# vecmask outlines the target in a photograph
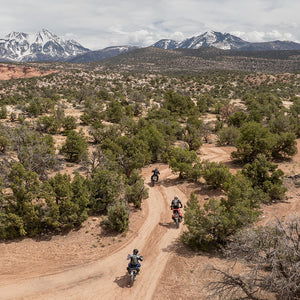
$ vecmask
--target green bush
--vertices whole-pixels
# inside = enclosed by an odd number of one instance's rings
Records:
[[[275,136],[271,133],[269,129],[265,127],[261,124],[253,121],[244,123],[240,130],[240,134],[236,141],[235,145],[237,149],[237,151],[232,152],[232,157],[242,160],[244,162],[250,162],[254,160],[258,154],[264,154],[268,157],[271,157],[271,155],[273,148],[276,144],[276,140]]]
[[[63,154],[65,154],[67,160],[71,162],[78,162],[87,158],[88,152],[88,145],[86,139],[83,134],[82,132],[77,132],[73,130],[72,130],[68,132],[66,141],[61,150]]]
[[[129,226],[129,215],[128,210],[124,204],[122,204],[118,203],[108,208],[108,225],[111,229],[120,233],[125,232],[128,230]]]
[[[218,138],[217,143],[219,146],[230,145],[234,145],[236,141],[239,136],[239,131],[237,128],[230,126],[228,127],[224,127],[217,132],[217,136]]]
[[[4,128],[0,127],[0,151],[1,153],[5,153],[5,152],[9,146],[10,144],[11,143],[6,131]]]
[[[122,176],[117,171],[111,170],[105,167],[100,168],[102,169],[95,169],[91,177],[89,184],[91,194],[90,205],[93,212],[98,213],[107,213],[108,207],[120,199],[121,196],[124,192],[125,187],[124,186],[124,180]]]
[[[72,116],[68,116],[64,118],[62,122],[62,125],[65,131],[73,130],[77,128],[76,118]]]
[[[6,119],[7,117],[7,113],[8,115],[7,110],[6,106],[1,106],[0,111],[0,119]]]
[[[277,165],[270,162],[263,154],[259,154],[255,160],[251,163],[245,165],[242,170],[242,174],[249,178],[252,183],[253,188],[258,192],[259,191],[264,192],[265,196],[264,202],[268,203],[272,200],[283,200],[286,190],[287,189],[282,186],[284,173],[281,169],[277,169]]]
[[[55,134],[59,133],[61,125],[60,121],[54,116],[42,116],[38,118],[37,123],[37,130],[47,133],[51,134]]]
[[[59,218],[58,220],[61,226],[67,227],[71,227],[80,225],[83,221],[87,219],[88,215],[87,214],[88,210],[89,198],[88,188],[86,183],[83,177],[77,173],[76,173],[72,183],[70,175],[57,173],[53,178],[49,179],[49,183],[52,188],[52,192],[59,210]]]
[[[181,148],[173,147],[170,152],[168,161],[171,168],[173,172],[179,172],[179,178],[188,178],[191,173],[192,175],[193,171],[193,166],[197,161],[197,155],[195,151],[190,151],[186,149]]]
[[[221,163],[205,161],[203,161],[202,164],[202,173],[203,177],[208,185],[215,189],[220,188],[222,189],[226,183],[230,182],[233,176],[230,172],[228,167]]]
[[[194,103],[189,96],[183,95],[176,92],[172,90],[170,90],[165,93],[164,99],[165,98],[164,104],[164,108],[168,109],[172,113],[177,115],[180,117],[182,117],[189,114],[195,114],[196,112],[195,105]]]
[[[144,180],[142,179],[141,175],[139,175],[137,170],[135,170],[132,174],[130,178],[128,179],[128,183],[126,187],[126,191],[125,198],[126,199],[128,203],[133,203],[136,208],[140,208],[142,200],[147,198],[148,196],[148,191],[144,184]]]

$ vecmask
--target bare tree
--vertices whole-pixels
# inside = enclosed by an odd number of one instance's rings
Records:
[[[231,259],[239,259],[244,265],[243,273],[237,274],[233,274],[233,269],[229,270],[221,270],[213,266],[207,267],[220,275],[220,279],[211,283],[210,287],[214,292],[225,297],[221,299],[264,299],[262,295],[265,293],[272,293],[277,299],[288,300],[300,299],[300,218],[297,216],[293,216],[286,221],[277,219],[276,222],[265,227],[261,227],[254,229],[243,230],[236,235],[233,240],[227,247],[225,251],[226,256]]]

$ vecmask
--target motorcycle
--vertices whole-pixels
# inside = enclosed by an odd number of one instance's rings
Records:
[[[153,187],[155,184],[156,183],[158,182],[158,175],[154,174],[151,176],[151,186]]]
[[[138,272],[138,268],[136,267],[127,267],[128,274],[130,275],[130,285],[133,286],[136,279],[136,275],[140,272]]]
[[[179,212],[179,209],[173,209],[173,213],[172,218],[173,219],[175,223],[177,228],[179,228],[180,224],[182,220],[182,217]]]

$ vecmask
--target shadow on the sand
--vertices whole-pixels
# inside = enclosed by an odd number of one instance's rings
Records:
[[[127,272],[125,275],[118,277],[115,278],[114,283],[116,283],[119,287],[124,288],[129,288],[130,286],[129,274],[128,276]]]
[[[170,222],[166,223],[159,222],[159,225],[166,228],[170,229],[174,227],[173,225],[175,225],[176,226],[174,222]]]

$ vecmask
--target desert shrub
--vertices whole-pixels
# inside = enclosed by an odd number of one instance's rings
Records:
[[[202,136],[203,124],[202,120],[199,120],[196,116],[192,116],[187,119],[186,125],[185,132],[183,139],[189,145],[189,149],[192,150],[196,151],[201,146],[202,142]]]
[[[220,109],[220,120],[225,121],[223,122],[228,123],[228,121],[231,115],[232,115],[238,111],[238,109],[234,104],[228,103],[224,103],[222,107]]]
[[[151,124],[146,124],[148,125],[144,126],[138,130],[137,135],[138,138],[147,144],[149,150],[152,155],[151,159],[152,161],[156,161],[160,159],[163,152],[166,151],[167,143],[166,139],[165,141],[165,136],[160,132],[156,126]]]
[[[49,179],[49,183],[52,188],[53,194],[55,198],[56,205],[58,205],[59,213],[59,218],[58,220],[61,226],[66,227],[71,227],[80,225],[83,221],[87,219],[88,206],[89,202],[89,196],[87,184],[82,176],[76,173],[72,183],[70,175],[66,174],[57,173],[55,176]]]
[[[221,146],[228,145],[234,145],[236,141],[239,136],[239,130],[236,128],[232,126],[228,126],[230,127],[224,127],[216,133],[218,138],[217,144]]]
[[[197,107],[200,113],[204,113],[208,111],[208,106],[207,101],[205,97],[199,97],[201,98],[197,99]]]
[[[194,103],[189,96],[183,95],[180,94],[172,90],[170,90],[166,92],[164,96],[165,100],[163,106],[174,114],[178,115],[180,117],[191,114],[195,114],[196,112]]]
[[[29,115],[29,116],[33,116],[36,117],[44,113],[46,113],[54,109],[55,101],[55,100],[48,98],[35,98],[30,100],[28,106],[27,104],[26,110]]]
[[[120,167],[125,175],[129,178],[131,174],[134,169],[138,169],[144,166],[151,161],[151,153],[146,142],[137,136],[120,136],[114,140],[108,139],[110,138],[104,140],[100,147],[107,156],[113,161],[117,162]]]
[[[6,106],[1,106],[0,111],[0,119],[6,119],[7,118],[7,114],[8,114]]]
[[[277,169],[277,165],[267,160],[267,159],[263,154],[259,154],[255,160],[251,163],[246,164],[242,170],[242,174],[249,178],[252,183],[253,188],[258,192],[264,192],[265,196],[264,202],[268,203],[272,200],[283,200],[286,190],[287,189],[282,186],[284,173],[281,169]]]
[[[201,207],[196,196],[192,193],[190,198],[185,207],[185,223],[188,230],[183,234],[182,238],[185,243],[193,247],[199,248],[207,251],[212,249],[225,242],[227,238],[233,231],[230,225],[231,221],[226,214],[226,208],[216,199],[212,198]]]
[[[281,159],[295,155],[297,152],[297,143],[295,134],[291,132],[283,132],[275,135],[276,139],[276,143],[273,148],[271,154],[273,159]]]
[[[256,221],[260,213],[259,210],[259,206],[256,200],[257,195],[251,185],[250,181],[241,175],[240,176],[231,178],[231,182],[227,186],[227,199],[225,198],[218,200],[214,198],[209,199],[202,207],[194,193],[192,193],[190,198],[185,207],[185,223],[188,230],[183,234],[182,238],[185,243],[196,248],[208,251],[226,244],[231,236],[240,229]]]
[[[26,110],[29,116],[32,117],[38,117],[41,113],[42,115],[42,108],[40,104],[37,99],[33,99],[35,100],[31,100],[26,108]]]
[[[280,112],[279,114],[275,116],[276,117],[272,119],[268,122],[268,126],[271,132],[276,134],[280,134],[290,132],[292,131],[291,118],[291,116],[290,115],[286,115],[284,112]]]
[[[104,168],[94,170],[89,181],[89,187],[91,196],[90,201],[90,206],[93,212],[98,214],[99,213],[106,213],[109,206],[119,201],[121,196],[124,192],[125,187],[124,186],[124,180],[122,176],[117,171],[108,169],[107,167],[102,167]]]
[[[25,230],[23,221],[21,217],[14,213],[4,213],[0,212],[0,239],[11,239],[16,238],[21,236],[25,236],[27,232]]]
[[[124,113],[123,107],[121,103],[118,101],[114,100],[114,101],[109,102],[106,113],[107,119],[107,121],[109,121],[113,123],[118,123],[122,120]]]
[[[275,136],[271,133],[269,129],[264,127],[259,123],[251,121],[243,124],[243,125],[240,129],[240,134],[236,141],[235,145],[237,149],[237,151],[232,152],[232,157],[240,159],[244,162],[250,162],[254,160],[258,154],[264,154],[268,157],[271,157],[272,149],[276,144],[276,140]]]
[[[208,185],[215,189],[219,188],[223,188],[225,183],[230,182],[233,176],[230,172],[228,167],[221,163],[205,161],[202,161],[202,175]]]
[[[13,193],[12,195],[7,195],[2,204],[1,210],[4,214],[3,224],[2,222],[3,231],[7,230],[7,234],[2,234],[4,238],[12,238],[26,235],[33,236],[41,232],[41,206],[39,199],[40,184],[36,173],[31,171],[27,171],[21,163],[11,165],[11,170],[8,175],[9,185]]]
[[[197,161],[197,156],[196,152],[187,150],[188,149],[173,147],[170,151],[168,161],[169,165],[173,172],[179,172],[179,178],[187,178],[189,174],[193,174],[193,167],[194,165]]]
[[[17,117],[16,113],[12,112],[10,115],[10,120],[11,122],[15,122],[17,118]]]
[[[129,215],[127,207],[122,203],[116,203],[118,204],[113,205],[108,208],[108,226],[113,230],[121,233],[127,231],[129,227]]]
[[[88,99],[84,102],[85,108],[84,113],[80,117],[81,122],[85,125],[89,125],[94,123],[95,122],[101,122],[104,118],[104,112],[103,104],[102,100],[91,98],[92,99]]]
[[[132,174],[130,178],[129,178],[126,186],[126,190],[125,199],[126,199],[128,203],[133,203],[136,208],[140,208],[142,200],[147,198],[148,196],[148,191],[144,184],[144,181],[136,169]]]
[[[0,126],[0,151],[1,153],[5,153],[5,152],[11,143],[7,132],[7,129],[3,128],[5,127]]]
[[[61,151],[65,156],[68,161],[74,162],[78,162],[87,158],[88,151],[88,145],[86,139],[83,134],[82,132],[77,132],[73,130],[72,130],[67,133],[67,138],[65,143],[62,147]]]
[[[54,116],[40,116],[37,121],[37,130],[43,132],[51,134],[55,134],[59,133],[61,125],[60,121]]]
[[[243,123],[247,121],[248,117],[247,113],[243,111],[238,111],[229,116],[228,121],[228,125],[230,126],[234,126],[236,128],[240,128],[243,124]]]
[[[32,130],[26,126],[20,126],[9,132],[9,136],[11,141],[11,145],[16,152],[19,160],[23,165],[28,170],[36,172],[40,177],[47,178],[47,171],[54,166],[56,162],[55,155],[55,151],[54,142],[52,136],[48,135],[42,135],[37,132]]]
[[[62,125],[65,131],[73,130],[77,128],[76,118],[72,116],[67,116],[63,119],[62,124]]]

